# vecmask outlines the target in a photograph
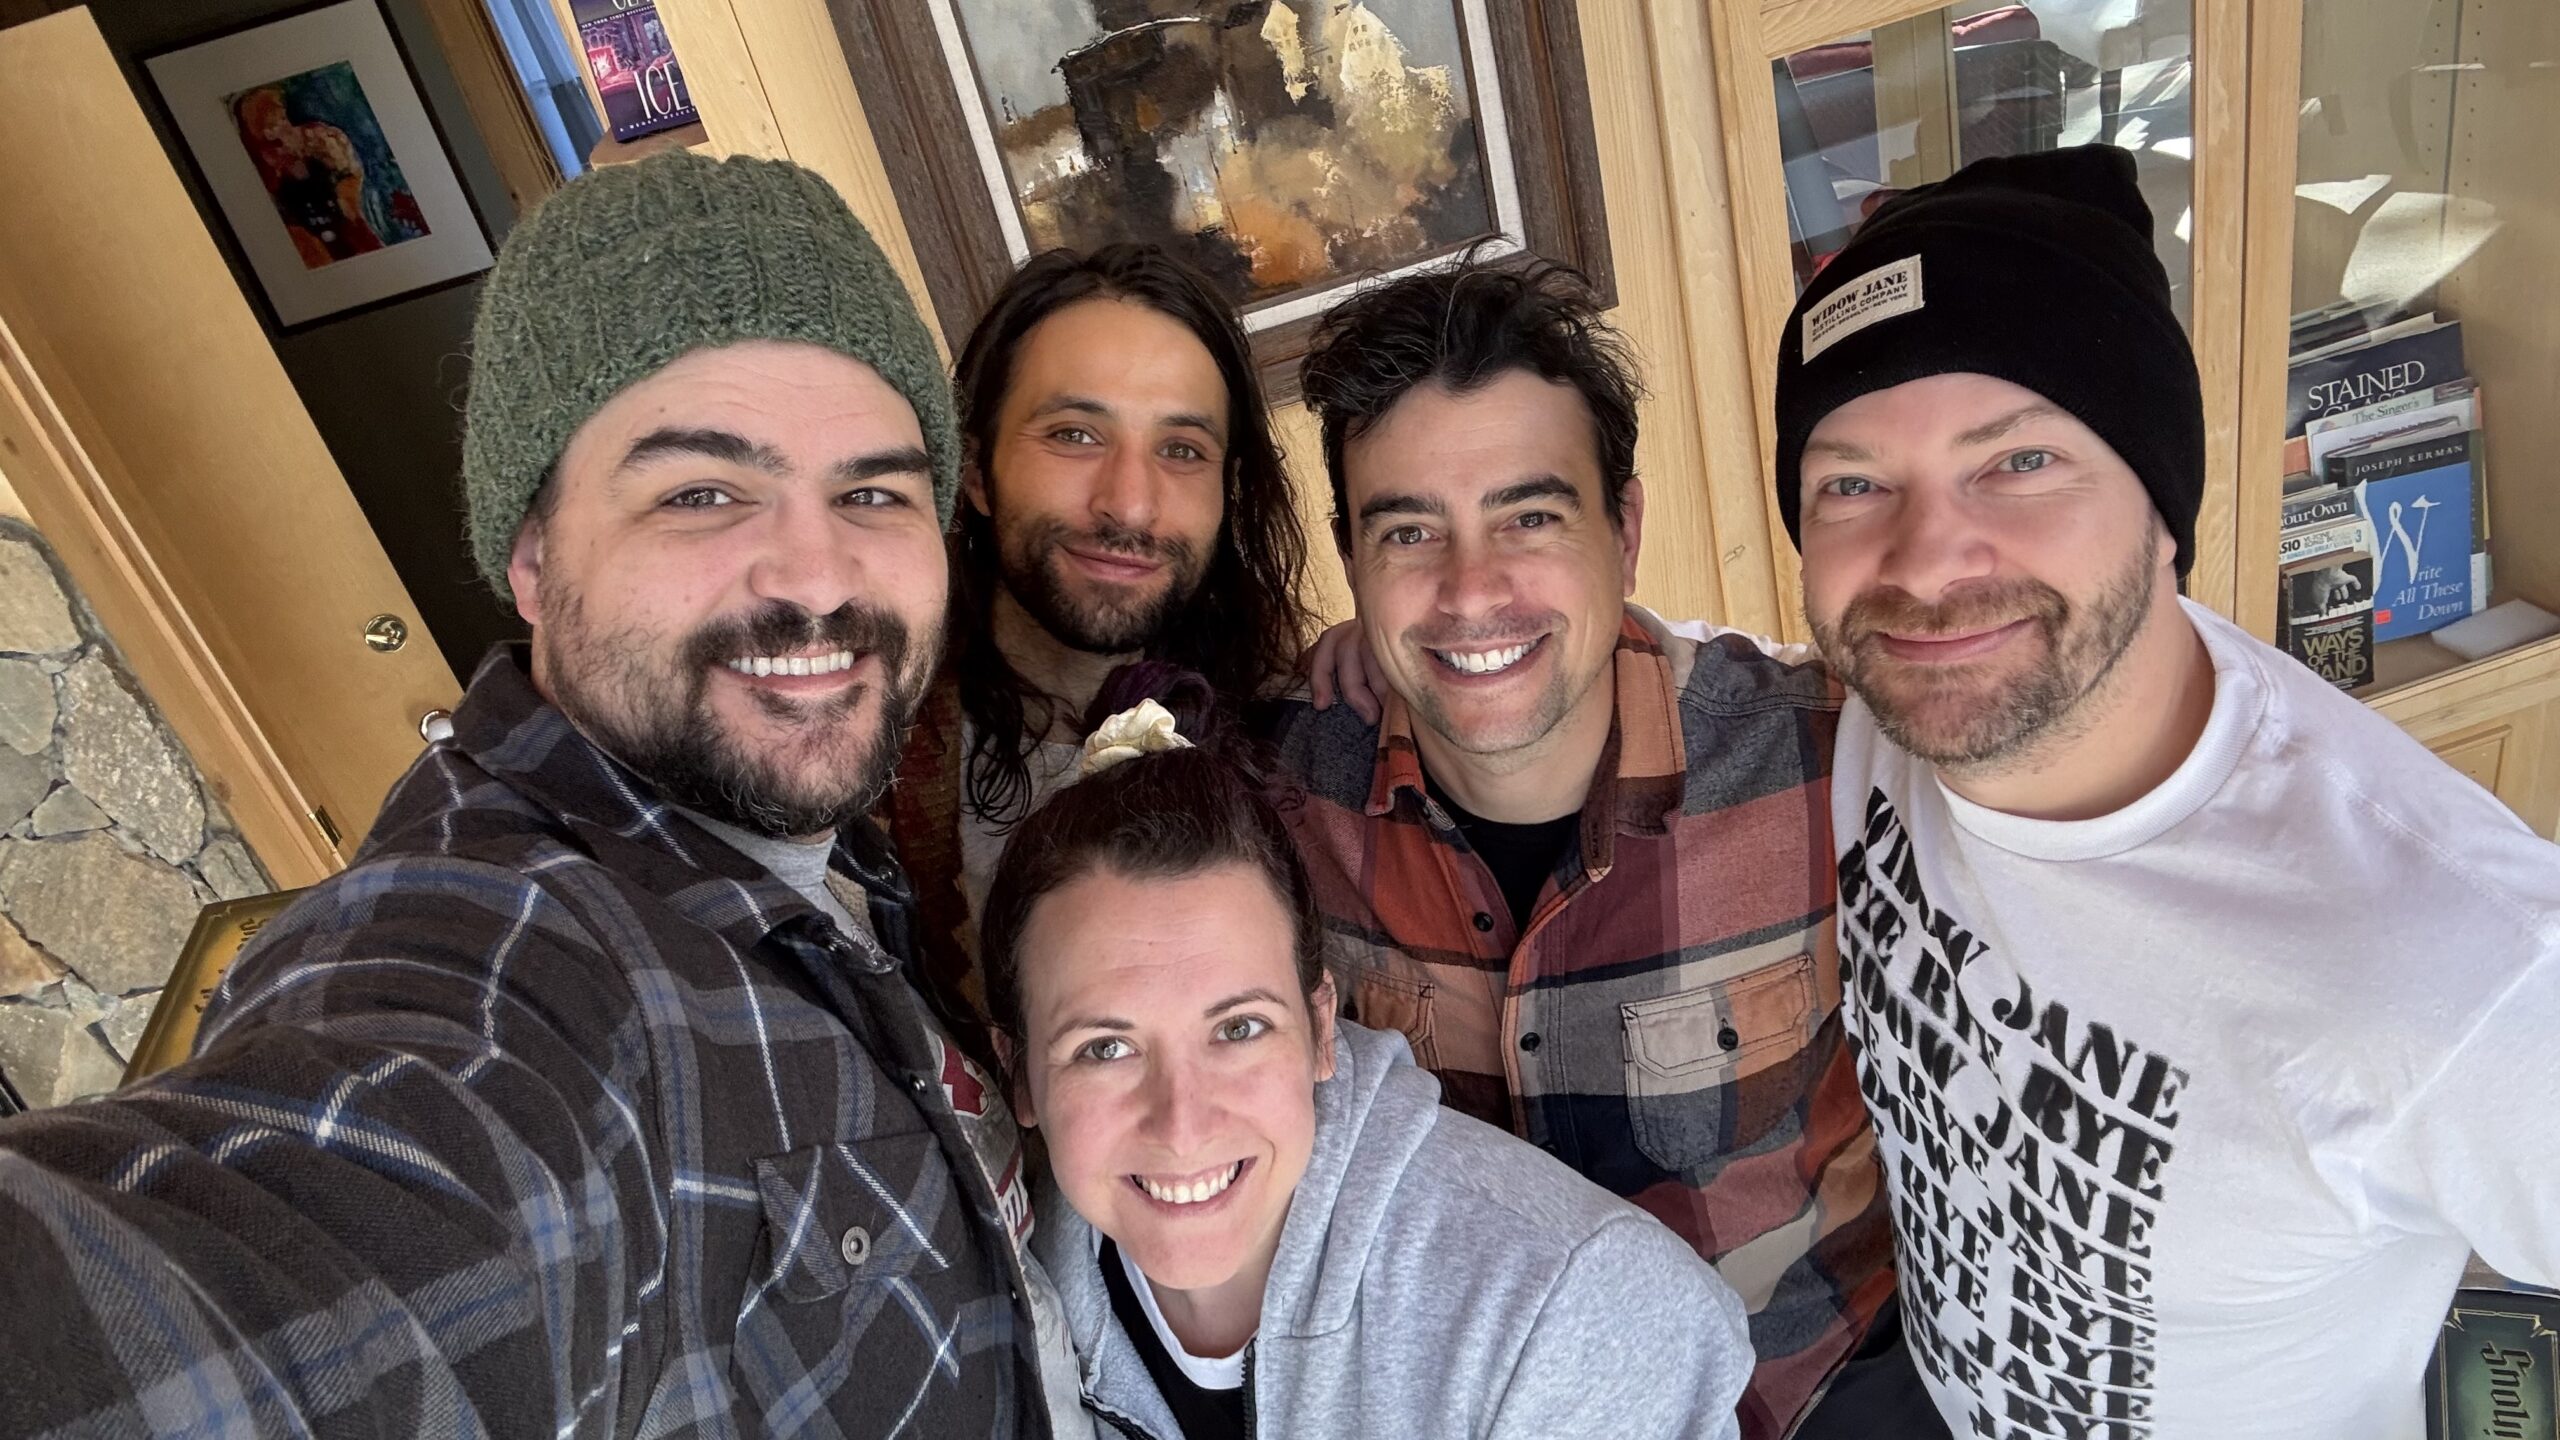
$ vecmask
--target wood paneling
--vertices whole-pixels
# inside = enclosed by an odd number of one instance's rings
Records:
[[[11,475],[17,490],[85,589],[152,594],[156,622],[171,627],[166,645],[126,622],[107,622],[172,718],[201,703],[230,714],[241,735],[197,759],[219,782],[240,783],[223,756],[261,736],[309,806],[325,808],[348,849],[365,833],[385,791],[418,751],[417,716],[454,702],[459,688],[415,611],[88,13],[74,10],[0,33],[0,206],[0,318],[19,339],[21,403],[56,413],[56,460]],[[296,852],[243,814],[243,828],[280,879],[305,873]],[[412,638],[397,653],[377,654],[361,638],[375,613],[405,616]],[[146,668],[145,654],[184,650],[201,669],[190,677]],[[98,569],[99,551],[113,552],[130,576]]]
[[[1765,46],[1759,56],[1773,59],[1808,47],[1886,26],[1943,7],[1947,0],[1757,0],[1760,17],[1757,29]]]
[[[2237,565],[2235,531],[2241,471],[2244,335],[2244,258],[2251,154],[2241,145],[2204,143],[2200,138],[2192,148],[2190,240],[2190,332],[2202,386],[2205,426],[2205,488],[2197,522],[2188,594],[2226,616],[2234,610]],[[2242,136],[2246,131],[2250,50],[2247,7],[2237,4],[2199,4],[2194,12],[2191,134],[2196,137]],[[2165,229],[2178,217],[2155,216],[2155,225]]]
[[[2231,524],[2234,588],[2229,614],[2254,635],[2272,642],[2276,626],[2276,574],[2289,319],[2293,311],[2291,286],[2275,279],[2293,273],[2294,197],[2301,88],[2303,0],[2253,0],[2249,8],[2249,79],[2245,97],[2247,169],[2242,267],[2260,281],[2245,288],[2242,301],[2238,444]]]

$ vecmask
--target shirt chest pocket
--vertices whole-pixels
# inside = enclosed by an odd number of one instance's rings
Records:
[[[1645,1156],[1669,1172],[1694,1173],[1793,1132],[1785,1122],[1800,1112],[1816,1015],[1812,956],[1805,955],[1657,999],[1621,1004],[1626,1092],[1634,1141]]]
[[[848,1295],[868,1303],[895,1282],[949,1269],[951,1248],[961,1237],[935,1234],[937,1223],[957,1207],[934,1135],[922,1133],[834,1142],[753,1161],[764,1221],[757,1281],[769,1299],[804,1305]]]

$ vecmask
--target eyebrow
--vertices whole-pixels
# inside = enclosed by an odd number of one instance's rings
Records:
[[[2034,402],[1984,424],[1965,431],[1954,438],[1957,446],[1971,446],[1983,444],[1999,439],[2030,420],[2058,417],[2061,413],[2049,404]]]
[[[1447,508],[1442,501],[1410,492],[1387,492],[1372,497],[1360,507],[1357,518],[1364,526],[1373,519],[1390,515],[1446,516]]]
[[[1257,1001],[1276,1006],[1284,1006],[1284,1002],[1276,994],[1265,988],[1257,987],[1237,994],[1210,1006],[1203,1012],[1204,1018],[1214,1018],[1226,1012]]]
[[[894,475],[930,475],[932,467],[930,458],[920,447],[903,446],[842,461],[832,469],[832,477],[839,483],[856,483]]]
[[[1110,405],[1098,399],[1078,394],[1063,393],[1047,397],[1030,412],[1032,419],[1062,412],[1093,415],[1102,418],[1116,418],[1118,412]],[[1203,412],[1182,411],[1163,416],[1159,423],[1169,427],[1196,429],[1223,443],[1225,439],[1223,427]]]
[[[683,456],[714,460],[780,476],[788,473],[789,464],[779,451],[731,432],[704,428],[669,428],[652,431],[633,442],[616,467],[617,475],[661,458]]]
[[[1545,474],[1525,479],[1487,494],[1480,502],[1480,510],[1495,510],[1537,499],[1554,499],[1567,503],[1578,511],[1582,506],[1582,494],[1569,482],[1555,474]]]
[[[1570,482],[1552,473],[1529,477],[1484,494],[1479,503],[1480,510],[1492,511],[1538,499],[1557,499],[1580,511],[1583,505],[1581,494]],[[1363,525],[1380,516],[1415,514],[1443,518],[1449,513],[1443,500],[1410,492],[1388,492],[1371,498],[1360,507],[1357,518]]]
[[[1839,440],[1814,439],[1808,441],[1803,448],[1804,455],[1826,454],[1838,459],[1859,463],[1871,462],[1874,458],[1873,454],[1862,447]]]
[[[1268,988],[1256,987],[1221,1000],[1204,1009],[1202,1018],[1214,1018],[1228,1011],[1256,1002],[1280,1006],[1285,1003]],[[1113,1016],[1071,1017],[1058,1027],[1061,1034],[1092,1030],[1127,1032],[1137,1028],[1133,1021]]]

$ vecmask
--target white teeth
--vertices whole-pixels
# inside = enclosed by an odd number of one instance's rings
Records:
[[[1238,1162],[1212,1179],[1167,1185],[1139,1176],[1133,1177],[1148,1194],[1159,1202],[1176,1205],[1196,1204],[1215,1197],[1231,1185],[1240,1174],[1243,1162]]]
[[[1507,669],[1528,654],[1536,646],[1534,641],[1497,650],[1476,652],[1432,651],[1444,664],[1462,673],[1480,675],[1496,673]]]
[[[738,658],[725,663],[734,671],[754,676],[781,675],[824,675],[849,670],[856,659],[854,653],[848,650],[841,650],[818,656],[763,656]]]

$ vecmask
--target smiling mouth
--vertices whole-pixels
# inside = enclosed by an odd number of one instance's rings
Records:
[[[1541,648],[1546,637],[1541,636],[1533,640],[1499,647],[1468,650],[1425,648],[1444,667],[1456,673],[1469,676],[1489,676],[1507,671]]]
[[[1175,1206],[1197,1205],[1213,1199],[1226,1192],[1248,1167],[1249,1161],[1239,1161],[1201,1177],[1161,1180],[1142,1175],[1131,1175],[1126,1178],[1160,1204]]]
[[[1163,567],[1163,562],[1155,559],[1112,552],[1101,552],[1064,547],[1067,554],[1094,570],[1112,578],[1138,578],[1155,573]]]
[[[742,675],[753,677],[784,676],[824,676],[852,669],[858,657],[853,650],[836,650],[813,655],[763,655],[733,658],[725,662],[727,668]]]
[[[2036,623],[2031,616],[2004,623],[1957,633],[1906,636],[1879,631],[1876,637],[1884,650],[1895,659],[1924,664],[1949,664],[1977,658],[1999,648],[2018,633]]]

